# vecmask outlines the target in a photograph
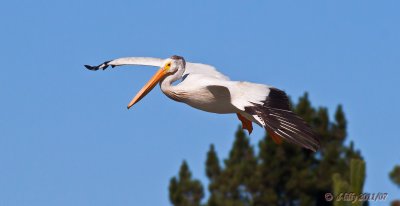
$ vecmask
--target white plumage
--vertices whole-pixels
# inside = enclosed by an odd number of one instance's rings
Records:
[[[111,61],[107,61],[97,66],[84,65],[91,70],[106,69],[108,66],[139,65],[162,67],[147,84],[142,89],[129,104],[128,108],[134,105],[159,83],[162,91],[170,98],[176,101],[185,103],[193,107],[204,111],[221,114],[236,113],[243,124],[243,128],[248,130],[250,134],[252,130],[251,122],[254,122],[266,129],[273,138],[275,142],[280,143],[282,139],[292,143],[300,145],[311,150],[316,151],[319,146],[319,142],[311,128],[299,117],[290,111],[288,99],[284,92],[273,87],[261,84],[239,81],[232,81],[226,76],[219,72],[212,66],[204,64],[187,62],[181,57],[176,56],[165,59],[145,57],[135,57],[119,58]],[[176,85],[172,83],[178,80],[183,80]]]

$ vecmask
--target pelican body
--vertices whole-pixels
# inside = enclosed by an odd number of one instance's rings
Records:
[[[105,62],[97,66],[84,65],[88,70],[96,70],[125,65],[139,65],[161,67],[156,73],[136,95],[128,105],[128,109],[137,103],[155,87],[159,83],[162,92],[171,99],[180,102],[184,103],[192,107],[203,111],[220,114],[236,114],[245,129],[251,134],[253,129],[252,122],[256,123],[267,130],[275,143],[281,144],[283,140],[303,147],[315,151],[319,148],[320,144],[317,136],[308,124],[301,118],[291,111],[287,95],[283,91],[273,87],[261,84],[239,81],[232,81],[226,76],[219,72],[212,66],[204,64],[186,62],[184,58],[180,56],[175,55],[165,59],[146,57],[133,57],[121,58]],[[181,82],[175,85],[173,83],[181,79]]]

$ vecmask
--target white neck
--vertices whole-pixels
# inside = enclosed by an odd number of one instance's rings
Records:
[[[174,73],[174,74],[166,76],[160,83],[160,87],[163,93],[167,95],[170,98],[176,101],[180,101],[177,93],[175,87],[177,86],[172,85],[174,82],[182,78],[182,74],[183,72],[178,71]]]

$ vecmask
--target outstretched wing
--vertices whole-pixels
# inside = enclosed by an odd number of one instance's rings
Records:
[[[186,65],[186,67],[184,75],[196,74],[200,74],[215,78],[219,79],[228,80],[229,80],[229,78],[218,71],[217,72],[216,68],[210,65],[198,63],[193,63],[187,62]]]
[[[84,65],[87,69],[92,70],[97,70],[102,69],[104,70],[110,66],[113,67],[127,65],[134,65],[153,66],[158,67],[162,66],[162,64],[164,60],[159,58],[145,57],[126,57],[124,58],[120,58],[108,61],[105,62],[97,66]]]
[[[127,57],[123,58],[119,58],[114,60],[107,61],[101,64],[96,66],[84,65],[87,69],[92,70],[97,70],[102,69],[104,70],[110,66],[113,67],[127,65],[135,65],[152,66],[159,67],[163,65],[164,59],[159,58],[145,57]],[[229,80],[229,78],[224,75],[216,70],[215,67],[206,64],[196,63],[187,62],[185,71],[184,75],[191,74],[200,74],[205,75],[216,78],[227,80]]]

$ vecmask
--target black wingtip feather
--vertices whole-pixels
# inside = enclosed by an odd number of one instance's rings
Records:
[[[109,63],[111,61],[107,61],[97,66],[83,65],[89,70],[96,71],[100,69],[104,70],[106,69],[110,66]],[[116,66],[114,65],[110,65],[114,68]]]
[[[98,70],[98,68],[96,66],[84,65],[86,68],[86,69],[94,71]]]
[[[282,91],[278,89],[274,88],[270,88],[270,92],[266,100],[261,104],[253,104],[253,106],[245,107],[246,112],[252,115],[256,115],[263,120],[265,129],[270,130],[281,137],[288,142],[298,145],[311,150],[315,152],[319,149],[320,145],[319,139],[317,135],[307,123],[300,117],[294,113],[290,110],[289,101],[287,95]]]

